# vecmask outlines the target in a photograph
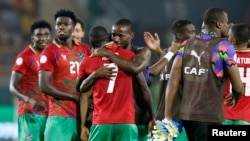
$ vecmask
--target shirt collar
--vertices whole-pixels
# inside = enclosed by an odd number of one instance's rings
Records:
[[[27,46],[32,50],[33,53],[38,54],[40,52],[36,51],[36,49],[31,45]]]
[[[53,41],[53,45],[54,44],[59,48],[64,47],[64,45],[60,44],[55,38]],[[73,45],[74,46],[79,46],[81,44],[79,43],[78,43],[73,40],[72,39]]]
[[[197,35],[196,36],[196,37],[204,40],[208,40],[209,39],[218,37],[218,35],[214,32],[208,32],[206,33],[201,33]]]

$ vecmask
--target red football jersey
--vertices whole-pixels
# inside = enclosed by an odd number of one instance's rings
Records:
[[[111,80],[103,78],[97,79],[93,87],[94,110],[93,115],[93,124],[135,124],[135,115],[133,99],[132,82],[132,75],[123,71],[123,70],[117,67],[118,71],[117,76]],[[93,56],[95,57],[85,57],[80,66],[80,71],[78,77],[80,78],[84,78],[99,68],[104,65],[112,65],[118,67],[107,58],[105,57]],[[125,59],[132,60],[134,56],[134,53],[130,51],[119,48],[114,44],[111,45],[113,46],[108,48],[114,52]]]
[[[80,52],[85,52],[83,53],[87,56],[90,56],[91,54],[91,49],[89,45],[85,43],[81,42],[80,44],[79,42],[80,47],[81,45],[83,50]]]
[[[23,94],[24,94],[39,101],[41,105],[45,108],[45,111],[37,111],[33,109],[29,103],[19,99],[18,102],[18,115],[26,114],[30,113],[33,114],[37,114],[47,116],[48,114],[48,96],[45,95],[40,92],[38,84],[38,73],[39,63],[40,53],[35,51],[35,49],[31,46],[29,46],[20,53],[16,58],[15,63],[13,66],[12,70],[20,73],[24,76],[19,84],[19,87]]]
[[[236,120],[244,120],[250,122],[250,49],[248,50],[236,50],[237,56],[237,58],[236,59],[240,74],[244,87],[244,95],[239,99],[238,104],[233,108],[231,110],[229,106],[224,106],[225,118],[225,119]],[[226,94],[229,94],[231,91],[231,86],[230,81],[228,81],[226,89]]]
[[[74,44],[73,48],[71,49],[70,49],[59,44],[54,40],[52,44],[48,45],[43,51],[41,55],[40,62],[40,66],[39,70],[43,70],[52,72],[52,78],[51,82],[54,86],[63,91],[69,92],[70,93],[79,94],[76,90],[76,80],[79,67],[81,61],[84,56],[88,56],[86,51],[81,44]],[[79,111],[78,113],[77,105],[74,101],[70,100],[62,100],[55,98],[51,98],[49,106],[49,116],[60,116],[73,118],[79,116]]]

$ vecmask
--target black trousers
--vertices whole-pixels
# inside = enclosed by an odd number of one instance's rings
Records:
[[[208,141],[208,125],[219,125],[222,123],[216,123],[204,122],[194,121],[186,120],[182,120],[183,125],[184,127],[189,141]]]

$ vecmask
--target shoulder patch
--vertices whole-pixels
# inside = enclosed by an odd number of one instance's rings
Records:
[[[47,61],[47,57],[44,55],[42,55],[40,59],[40,63],[46,63]]]
[[[16,59],[16,65],[21,65],[23,63],[23,59],[20,57]]]

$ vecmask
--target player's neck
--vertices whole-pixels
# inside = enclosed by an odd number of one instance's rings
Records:
[[[237,49],[248,49],[247,46],[247,42],[246,44],[235,45],[233,46]]]
[[[173,39],[172,44],[175,43],[182,43],[184,41],[177,39]]]
[[[42,51],[42,49],[40,49],[37,47],[32,45],[32,46],[36,52],[41,53]]]
[[[58,39],[56,39],[58,43],[70,49],[73,47],[73,40],[70,38],[65,41],[63,41],[57,38]]]
[[[124,49],[128,50],[132,50],[132,44],[131,43]]]
[[[216,34],[216,37],[221,37],[221,34],[219,30],[215,28],[211,27],[206,27],[206,31],[208,31],[205,33],[209,34],[207,33],[212,33],[212,32]]]

